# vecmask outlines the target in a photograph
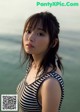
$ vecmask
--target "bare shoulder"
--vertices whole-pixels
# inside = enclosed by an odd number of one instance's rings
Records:
[[[54,79],[56,78],[50,77],[44,81],[42,85],[42,92],[45,88],[47,92],[48,90],[49,92],[52,91],[56,91],[54,90],[58,91],[59,90],[60,92],[60,86],[58,80]]]
[[[46,79],[42,84],[40,93],[41,97],[41,101],[43,102],[41,102],[43,109],[42,107],[42,112],[46,112],[44,111],[49,112],[57,112],[59,107],[61,96],[61,90],[60,85],[58,81],[59,80],[54,79],[56,78],[50,77]],[[61,70],[57,67],[56,73],[61,76],[62,76]],[[50,68],[49,70],[51,70]]]
[[[62,73],[58,66],[56,66],[56,71],[54,71],[62,77]],[[49,72],[54,68],[50,67],[48,68],[48,72]]]
[[[42,107],[42,112],[57,112],[59,107],[61,96],[61,90],[60,86],[58,82],[55,78],[49,77],[51,78],[46,79],[43,83],[42,85],[41,92],[42,105],[43,109]]]
[[[51,90],[49,91],[53,90],[51,88],[55,89],[60,90],[60,86],[58,80],[54,79],[56,78],[50,77],[44,81],[42,85],[43,90],[45,88]],[[57,68],[55,72],[60,76],[62,77],[62,73],[58,66],[57,67]],[[49,70],[50,70],[50,69],[49,68]]]

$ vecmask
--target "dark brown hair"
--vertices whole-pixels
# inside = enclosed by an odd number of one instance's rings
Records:
[[[48,31],[49,35],[49,41],[50,39],[48,49],[46,54],[43,59],[40,65],[40,67],[38,71],[39,72],[42,67],[44,71],[45,74],[46,72],[47,71],[49,66],[52,65],[53,65],[53,69],[56,70],[56,62],[61,71],[63,69],[62,62],[61,64],[61,59],[58,54],[59,44],[59,40],[58,36],[60,29],[59,23],[56,18],[52,13],[45,11],[47,12],[43,12],[37,13],[31,16],[27,19],[24,27],[23,34],[25,33],[26,28],[29,22],[29,26],[27,27],[31,28],[29,27],[33,27],[33,29],[35,29],[37,24],[41,21],[42,23],[43,29],[44,31]],[[31,54],[26,53],[23,46],[23,39],[22,40],[21,55],[21,57],[23,57],[22,65],[23,64],[27,61],[28,63],[29,61],[33,62],[33,58]],[[58,40],[56,45],[53,47],[52,47],[54,43],[55,39],[56,39]],[[23,38],[23,36],[21,37]]]

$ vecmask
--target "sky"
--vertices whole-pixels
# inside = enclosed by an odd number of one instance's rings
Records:
[[[61,30],[76,31],[80,31],[80,6],[66,7],[65,6],[63,7],[57,6],[53,7],[49,8],[51,7],[46,7],[36,6],[36,2],[47,2],[60,1],[58,0],[0,0],[0,34],[22,34],[22,33],[26,19],[31,15],[37,12],[45,11],[49,11],[54,14],[57,18],[60,24],[60,26]],[[66,2],[68,1],[73,2],[77,2],[79,3],[80,1],[78,0],[59,0],[62,2]]]

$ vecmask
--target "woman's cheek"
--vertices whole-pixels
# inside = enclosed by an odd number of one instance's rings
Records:
[[[49,40],[50,39],[45,38],[47,39],[42,39],[36,42],[37,46],[38,49],[45,50],[48,48]]]

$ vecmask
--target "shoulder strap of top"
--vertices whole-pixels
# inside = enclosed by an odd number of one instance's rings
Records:
[[[58,82],[61,88],[62,95],[64,95],[64,82],[62,76],[61,76],[54,71],[51,71],[51,72],[40,78],[37,82],[41,82],[40,83],[38,87],[38,89],[39,89],[43,82],[47,79],[51,77],[56,79]]]
[[[42,84],[45,80],[51,77],[56,79],[59,83],[61,90],[61,98],[60,102],[59,109],[60,110],[62,103],[62,102],[64,95],[64,82],[62,76],[61,76],[54,71],[52,72],[51,72],[42,77],[37,81],[38,85],[37,92],[37,101],[38,99],[38,91]],[[39,105],[41,106],[40,103]]]

